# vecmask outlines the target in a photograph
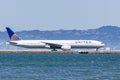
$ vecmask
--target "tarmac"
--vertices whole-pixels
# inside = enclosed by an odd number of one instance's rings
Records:
[[[93,50],[89,50],[79,51],[81,50],[77,51],[72,51],[74,50],[70,51],[71,50],[65,51],[60,50],[56,51],[44,50],[0,50],[0,53],[43,53],[41,54],[45,53],[49,54],[47,53],[54,54],[52,53],[66,54],[120,54],[120,50],[99,50],[97,51]]]

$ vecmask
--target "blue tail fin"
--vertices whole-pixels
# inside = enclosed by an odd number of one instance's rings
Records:
[[[10,40],[20,40],[20,38],[8,27],[6,27],[7,32],[9,36]]]

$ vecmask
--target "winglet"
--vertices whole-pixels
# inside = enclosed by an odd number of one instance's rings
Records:
[[[20,38],[8,27],[6,27],[7,32],[9,36],[10,40],[20,40]]]

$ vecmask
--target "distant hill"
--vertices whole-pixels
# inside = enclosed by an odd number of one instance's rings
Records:
[[[75,40],[73,39],[78,39],[97,40],[101,41],[106,44],[106,47],[110,47],[112,49],[120,49],[120,27],[114,26],[104,26],[96,29],[80,30],[63,30],[47,31],[41,31],[37,30],[25,31],[16,32],[18,36],[19,35],[22,39],[28,40],[26,39],[49,39],[47,40],[54,39],[54,40],[58,39],[62,40],[63,39],[67,40],[70,39]],[[0,32],[0,40],[1,42],[5,42],[5,41],[9,40],[9,38],[7,34],[7,32]],[[4,43],[1,43],[2,46],[6,46],[4,44]],[[0,47],[2,48],[4,47]]]

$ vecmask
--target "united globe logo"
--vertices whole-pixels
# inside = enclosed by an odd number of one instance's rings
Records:
[[[19,40],[19,37],[15,34],[13,34],[11,38],[11,40]]]

